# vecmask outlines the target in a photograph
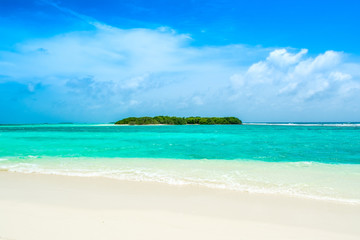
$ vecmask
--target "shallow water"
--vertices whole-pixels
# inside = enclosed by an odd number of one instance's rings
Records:
[[[210,126],[131,126],[58,124],[54,125],[0,125],[0,169],[6,171],[29,172],[85,176],[101,176],[128,180],[166,182],[172,184],[194,184],[240,191],[274,194],[283,194],[295,196],[360,204],[360,124],[318,124],[263,124]]]

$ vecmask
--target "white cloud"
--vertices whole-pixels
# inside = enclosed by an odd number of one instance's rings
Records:
[[[245,90],[265,87],[271,89],[274,100],[284,94],[291,94],[286,101],[293,101],[297,102],[307,100],[323,92],[332,91],[339,93],[339,84],[347,84],[351,83],[356,86],[360,82],[352,78],[351,74],[343,72],[347,63],[342,60],[344,54],[340,52],[328,51],[323,54],[320,54],[314,58],[310,57],[305,57],[307,50],[303,49],[297,53],[291,53],[284,49],[278,49],[271,52],[265,61],[258,62],[251,65],[246,72],[242,75],[238,73],[231,76],[230,80],[234,89],[244,88]],[[333,95],[328,96],[333,98]]]
[[[0,73],[13,82],[26,85],[33,96],[24,100],[26,105],[31,111],[46,112],[60,116],[69,116],[69,121],[85,121],[90,118],[99,121],[110,121],[117,116],[132,114],[141,111],[156,112],[160,114],[166,114],[172,109],[176,109],[181,106],[182,99],[186,99],[188,108],[206,105],[205,98],[193,96],[208,94],[214,94],[219,89],[225,89],[228,84],[229,73],[234,72],[238,67],[233,64],[240,61],[246,62],[248,58],[246,54],[250,48],[239,45],[197,48],[190,46],[190,40],[186,34],[178,34],[169,30],[132,29],[124,30],[98,23],[93,23],[96,27],[93,31],[73,32],[59,35],[51,38],[37,39],[17,44],[15,52],[0,52]],[[261,57],[269,50],[253,48],[253,56]],[[38,84],[42,86],[41,90],[33,88]]]
[[[345,53],[330,51],[314,56],[308,56],[308,50],[270,49],[238,45],[203,47],[193,47],[188,35],[180,34],[168,27],[153,30],[149,29],[120,29],[91,20],[94,31],[72,32],[45,39],[38,39],[18,44],[14,52],[0,52],[0,72],[9,81],[25,85],[29,93],[23,102],[30,111],[45,112],[56,118],[66,116],[68,121],[111,121],[123,116],[164,114],[173,115],[235,115],[249,121],[325,120],[320,117],[332,111],[334,116],[339,112],[348,118],[360,117],[360,108],[357,103],[360,94],[360,63],[346,61]],[[329,110],[329,103],[334,107]],[[88,18],[80,16],[83,20]]]
[[[301,50],[297,53],[292,53],[285,49],[277,49],[269,53],[269,55],[265,60],[254,63],[244,71],[233,74],[229,79],[230,84],[233,91],[229,99],[235,102],[252,102],[258,110],[273,110],[273,115],[278,114],[282,116],[286,116],[287,120],[293,119],[299,121],[296,119],[331,121],[326,118],[333,118],[339,121],[346,119],[352,119],[354,122],[360,118],[358,103],[360,100],[360,64],[346,61],[346,57],[343,52],[327,51],[314,57],[307,56],[307,50]],[[263,112],[263,116],[269,113]],[[262,119],[269,121],[265,118]]]
[[[297,54],[293,54],[289,53],[286,49],[277,49],[273,51],[272,51],[267,58],[267,62],[271,62],[281,67],[285,67],[289,65],[297,63],[301,58],[304,55],[309,51],[307,49],[303,49],[299,52]]]
[[[329,78],[334,80],[335,81],[347,81],[352,79],[352,76],[350,74],[344,73],[337,71],[333,72],[330,72],[329,77]]]
[[[333,51],[327,51],[323,54],[319,54],[315,59],[311,58],[306,59],[308,60],[298,62],[298,63],[294,71],[298,74],[303,75],[307,75],[312,73],[322,71],[320,72],[326,71],[332,68],[333,67],[338,67],[339,64],[341,64],[342,53]]]
[[[233,87],[237,88],[241,88],[245,83],[245,79],[243,75],[241,74],[233,74],[230,78],[231,83],[233,86]]]
[[[145,74],[140,76],[134,77],[126,81],[122,86],[122,88],[127,89],[136,89],[140,87],[143,82],[144,82],[149,75],[150,74]]]

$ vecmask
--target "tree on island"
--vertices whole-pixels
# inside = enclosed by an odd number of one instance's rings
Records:
[[[154,117],[133,117],[125,118],[116,122],[115,124],[140,125],[157,125],[161,124],[168,125],[219,125],[242,124],[241,120],[235,117],[186,117],[188,118],[182,117],[159,116]]]

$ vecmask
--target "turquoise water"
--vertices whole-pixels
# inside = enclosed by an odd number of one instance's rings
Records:
[[[124,126],[79,124],[45,125],[0,125],[0,170],[9,171],[86,176],[99,176],[130,180],[165,182],[171,184],[191,184],[249,192],[285,194],[295,196],[355,203],[360,203],[360,124],[287,124],[283,125],[271,124],[252,125],[170,126]]]

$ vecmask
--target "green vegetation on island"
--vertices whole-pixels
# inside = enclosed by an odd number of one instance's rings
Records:
[[[160,116],[154,117],[131,117],[120,120],[114,123],[116,124],[141,125],[157,125],[161,124],[168,125],[221,125],[238,124],[242,124],[241,120],[235,117],[180,117]]]

